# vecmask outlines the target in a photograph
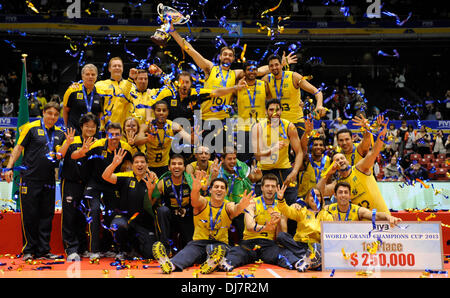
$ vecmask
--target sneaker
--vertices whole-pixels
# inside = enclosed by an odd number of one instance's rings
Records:
[[[28,261],[33,259],[33,258],[32,254],[28,253],[27,253],[23,255],[23,261]]]
[[[67,257],[66,261],[68,262],[72,262],[79,261],[81,260],[80,256],[76,253],[75,252],[70,254]]]
[[[82,258],[89,258],[90,256],[90,252],[86,250],[87,251],[84,251],[81,255]]]
[[[300,272],[305,272],[309,267],[310,259],[306,257],[304,257],[297,262],[296,261],[295,268]]]
[[[112,251],[107,251],[103,253],[101,253],[101,257],[108,258],[116,258],[116,254],[117,256],[116,252]]]
[[[117,261],[123,261],[127,258],[126,257],[125,253],[120,252],[116,254],[115,259]]]
[[[162,242],[158,241],[153,244],[152,249],[153,255],[155,259],[159,262],[161,270],[162,270],[164,274],[169,274],[175,269],[174,266],[167,255],[166,250]]]
[[[221,245],[217,246],[216,246],[205,262],[200,266],[200,272],[203,274],[209,274],[213,272],[222,262],[225,256],[225,251]]]
[[[98,253],[91,253],[89,257],[89,258],[91,261],[100,259],[100,254]]]
[[[56,255],[51,253],[47,253],[47,254],[42,255],[37,258],[37,259],[42,260],[51,260],[61,259],[65,258],[61,255]]]
[[[225,257],[224,256],[221,262],[218,267],[219,270],[227,272],[232,272],[234,268],[232,267],[234,266],[230,265]]]

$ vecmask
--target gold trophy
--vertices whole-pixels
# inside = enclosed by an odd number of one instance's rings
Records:
[[[173,25],[179,25],[187,23],[191,17],[189,15],[186,17],[182,15],[182,14],[172,7],[166,6],[161,3],[157,6],[157,12],[159,16],[163,23],[159,29],[157,29],[151,39],[153,42],[162,47],[166,46],[169,35],[168,32],[170,28],[170,24],[169,19]]]

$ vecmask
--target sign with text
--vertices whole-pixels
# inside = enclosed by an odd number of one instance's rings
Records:
[[[442,270],[443,266],[442,247],[442,231],[440,222],[401,222],[398,226],[392,227],[386,222],[377,222],[375,229],[370,221],[360,222],[322,222],[322,270],[357,270],[388,271],[423,270],[427,269],[434,270]]]

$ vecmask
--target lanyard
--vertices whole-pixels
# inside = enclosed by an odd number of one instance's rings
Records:
[[[312,155],[310,152],[309,157],[310,163],[313,169],[314,169],[315,175],[316,185],[320,179],[320,175],[322,171],[324,168],[326,161],[326,155],[325,155],[322,157],[320,166],[317,166],[313,159],[312,160]]]
[[[180,189],[179,193],[177,193],[175,186],[171,177],[170,178],[171,184],[174,195],[179,206],[180,207],[182,207],[182,203],[183,189],[183,183],[184,177],[182,177],[181,186],[180,184]]]
[[[91,92],[89,101],[88,102],[88,97],[86,89],[84,85],[83,84],[82,89],[84,97],[84,98],[86,105],[87,112],[91,112],[92,108],[93,100],[95,92],[95,85],[94,88]]]
[[[237,168],[235,167],[234,166],[234,171],[232,175],[231,176],[232,180],[230,184],[230,186],[228,190],[228,196],[231,195],[233,190],[236,177],[235,173],[237,172]],[[228,182],[230,178],[231,177],[226,175],[224,170],[222,166],[220,169],[219,175],[217,176],[225,178],[227,181]]]
[[[226,86],[228,79],[230,71],[230,70],[227,71],[227,75],[226,75],[225,79],[224,79],[222,71],[222,67],[220,64],[219,68],[219,72],[221,79],[221,86],[226,87]]]
[[[354,144],[353,147],[351,158],[351,166],[355,165],[354,164],[355,158],[355,152],[356,148]]]
[[[344,221],[348,221],[349,213],[351,209],[351,205],[349,205],[349,207],[346,213],[346,216]],[[341,218],[339,208],[337,207],[339,221],[341,221]]]
[[[263,205],[265,211],[267,211],[267,206],[263,197],[261,196],[260,198]],[[274,202],[271,206],[270,204],[270,207],[275,208],[277,205],[277,200],[274,200]]]
[[[282,75],[280,87],[280,90],[278,90],[276,80],[274,75],[274,84],[276,95],[278,100],[282,100],[281,99],[283,95],[282,91],[284,78],[284,71],[282,71]]]
[[[255,81],[255,86],[253,94],[253,98],[251,95],[249,89],[247,89],[247,93],[249,98],[251,107],[254,108],[255,106],[256,94],[257,84]]]
[[[53,150],[54,144],[54,132],[53,130],[49,139],[49,137],[47,131],[47,130],[44,123],[43,118],[41,118],[41,125],[43,129],[45,138],[46,138],[47,143],[46,144],[49,150],[49,153],[48,152],[47,156],[50,157],[49,155]],[[50,159],[53,160],[53,158]]]
[[[219,218],[223,208],[225,204],[226,203],[223,203],[216,215],[215,221],[214,219],[213,221],[213,217],[211,201],[209,201],[210,213],[210,230],[211,232],[215,230],[215,227],[218,222],[219,222]]]

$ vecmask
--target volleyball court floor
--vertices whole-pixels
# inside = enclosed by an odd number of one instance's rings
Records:
[[[375,269],[364,271],[309,271],[301,273],[295,270],[288,270],[277,266],[266,264],[251,264],[234,269],[233,272],[217,272],[207,275],[199,273],[199,265],[188,268],[181,272],[174,272],[168,275],[161,272],[158,262],[154,260],[129,260],[120,262],[116,261],[112,258],[103,258],[96,262],[92,262],[87,259],[83,259],[79,262],[66,262],[65,259],[50,260],[34,260],[26,262],[19,258],[13,255],[5,254],[7,255],[0,255],[0,278],[181,278],[185,279],[194,278],[449,278],[447,273],[450,268],[449,260],[449,256],[445,256],[445,262],[443,268],[443,272],[409,271],[380,271]]]

